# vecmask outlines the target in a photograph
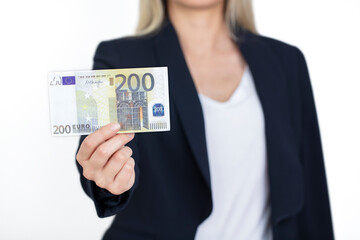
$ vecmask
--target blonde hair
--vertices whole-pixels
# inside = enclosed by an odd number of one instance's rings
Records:
[[[226,24],[231,33],[234,34],[237,26],[240,26],[254,33],[257,33],[254,17],[252,4],[252,0],[225,0],[225,4],[224,13]],[[136,31],[136,35],[142,35],[146,34],[151,33],[159,29],[165,18],[166,14],[166,5],[165,0],[140,0],[140,8],[139,19]]]

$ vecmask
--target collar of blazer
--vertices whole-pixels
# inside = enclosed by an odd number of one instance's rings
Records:
[[[303,179],[298,148],[293,132],[288,120],[289,110],[288,101],[284,100],[286,87],[280,85],[286,80],[278,62],[271,50],[260,37],[240,28],[237,32],[238,40],[238,45],[248,64],[253,76],[256,88],[264,112],[269,180],[270,184],[271,218],[274,225],[289,217],[296,214],[301,210],[303,203]],[[181,48],[176,32],[168,18],[154,39],[156,59],[159,66],[168,66],[170,98],[179,114],[182,125],[189,144],[202,174],[210,189],[210,175],[205,136],[204,122],[201,105]]]

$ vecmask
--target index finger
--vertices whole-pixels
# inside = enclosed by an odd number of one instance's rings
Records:
[[[79,161],[83,161],[89,159],[92,154],[100,144],[104,142],[116,134],[120,129],[120,125],[118,122],[114,122],[103,126],[103,127],[87,136],[82,143],[78,152],[77,157]]]

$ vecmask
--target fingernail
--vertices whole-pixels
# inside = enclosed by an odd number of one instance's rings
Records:
[[[111,127],[113,129],[111,130],[116,130],[120,129],[120,124],[118,122],[114,122]]]

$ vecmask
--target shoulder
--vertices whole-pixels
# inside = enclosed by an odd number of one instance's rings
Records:
[[[130,36],[119,38],[107,40],[100,42],[97,48],[97,51],[101,52],[118,51],[124,51],[141,50],[141,48],[145,48],[151,45],[151,40],[153,36],[149,35],[145,35],[143,36]]]
[[[281,63],[285,65],[292,64],[297,64],[299,60],[299,59],[304,58],[304,55],[302,51],[296,46],[290,43],[285,42],[277,39],[266,36],[260,35],[256,35],[255,38],[257,38],[259,42],[261,42],[262,45],[268,49],[271,54],[278,59]]]
[[[244,36],[240,36],[240,41],[243,41],[245,46],[244,49],[251,49],[252,54],[258,57],[266,58],[266,61],[270,62],[276,65],[287,75],[298,74],[299,69],[302,71],[306,65],[305,57],[302,51],[296,46],[292,44],[276,39],[267,36],[245,32]]]
[[[259,51],[265,51],[269,57],[274,57],[281,61],[281,62],[286,63],[290,59],[295,59],[300,58],[305,56],[300,49],[296,46],[292,44],[267,36],[256,33],[253,33],[243,28],[240,28],[236,35],[237,35],[240,44],[244,43],[244,45],[249,47],[254,50],[255,49]]]
[[[99,43],[96,49],[94,57],[94,63],[103,61],[108,63],[109,67],[116,68],[124,68],[137,67],[143,65],[148,65],[149,59],[152,55],[153,49],[153,35],[146,35],[142,36],[132,36],[113,39],[103,41]]]

